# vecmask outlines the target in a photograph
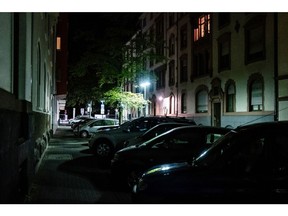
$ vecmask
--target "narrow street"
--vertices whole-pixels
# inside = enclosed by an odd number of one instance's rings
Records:
[[[89,139],[78,138],[74,136],[70,126],[60,126],[50,141],[49,146],[45,153],[40,166],[37,172],[31,188],[25,202],[27,204],[127,204],[131,203],[130,193],[120,189],[114,188],[111,183],[109,166],[100,164],[89,150],[87,143]]]

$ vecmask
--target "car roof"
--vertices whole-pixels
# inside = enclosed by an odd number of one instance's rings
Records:
[[[280,127],[284,126],[288,127],[288,121],[270,121],[272,122],[267,122],[253,123],[245,125],[238,126],[235,130],[237,131],[242,130],[244,130],[256,128],[265,128],[276,127]]]

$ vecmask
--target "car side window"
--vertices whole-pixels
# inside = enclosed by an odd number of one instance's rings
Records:
[[[149,120],[145,119],[141,120],[136,122],[135,121],[133,125],[131,125],[130,130],[131,131],[135,132],[136,131],[145,131],[149,129],[150,128],[149,125]]]
[[[230,160],[226,161],[231,164],[230,165],[236,175],[257,175],[263,172],[263,166],[265,158],[264,151],[265,140],[267,140],[267,137],[263,136],[255,136],[251,135],[246,137],[246,139],[240,139],[237,146],[237,149],[234,149],[234,154],[232,153]]]

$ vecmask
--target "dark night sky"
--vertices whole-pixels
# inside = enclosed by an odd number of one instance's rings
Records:
[[[102,43],[95,44],[95,42],[100,41],[106,38],[114,36],[117,40],[122,41],[124,45],[137,30],[138,19],[141,13],[127,12],[114,12],[110,13],[98,12],[93,13],[89,12],[84,12],[80,13],[74,12],[76,13],[69,13],[69,52],[70,60],[75,61],[78,57],[78,55],[95,46],[100,46]],[[112,30],[114,32],[120,31],[124,31],[126,35],[119,36],[122,34],[112,34]]]

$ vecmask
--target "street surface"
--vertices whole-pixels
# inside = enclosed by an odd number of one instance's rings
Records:
[[[131,200],[129,191],[115,187],[111,182],[109,165],[99,164],[94,155],[89,150],[88,144],[88,139],[78,138],[74,136],[70,126],[60,126],[50,141],[48,149],[47,149],[37,172],[31,188],[26,198],[25,203],[30,204],[93,204],[97,203],[102,204],[127,204],[131,203]]]

